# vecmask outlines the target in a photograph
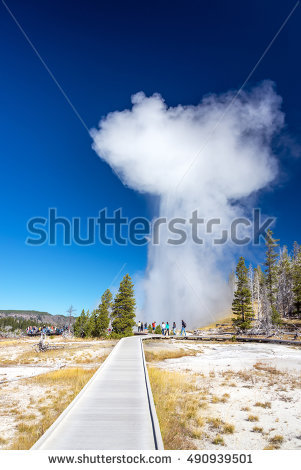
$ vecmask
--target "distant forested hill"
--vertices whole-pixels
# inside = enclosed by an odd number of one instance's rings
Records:
[[[32,325],[41,324],[60,326],[64,325],[69,324],[69,316],[61,315],[53,315],[47,312],[44,312],[32,310],[0,310],[0,323],[6,324],[7,322],[10,323],[10,319],[15,321],[11,323],[19,323],[23,325],[26,323],[27,326]],[[71,317],[71,324],[75,323],[75,317]]]

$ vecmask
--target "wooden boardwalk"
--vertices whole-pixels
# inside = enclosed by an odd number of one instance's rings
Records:
[[[121,339],[103,364],[80,393],[32,448],[40,450],[157,450],[163,449],[163,444],[148,378],[141,338],[136,336]]]

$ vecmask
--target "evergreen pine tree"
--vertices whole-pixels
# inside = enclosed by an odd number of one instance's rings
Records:
[[[292,287],[293,295],[293,303],[296,311],[300,319],[301,315],[301,251],[300,248],[296,254],[293,264],[292,276],[293,280],[293,289]]]
[[[251,295],[251,302],[252,310],[254,313],[254,270],[252,265],[250,263],[248,270],[248,285]]]
[[[134,286],[129,275],[127,273],[122,280],[120,284],[119,290],[114,300],[111,317],[112,317],[112,326],[113,332],[119,335],[128,336],[133,334],[132,330],[135,324],[135,306],[136,304],[134,294]]]
[[[84,309],[83,309],[80,316],[76,318],[76,320],[74,326],[74,335],[78,337],[83,337],[87,336],[89,324],[89,312],[86,313]]]
[[[280,253],[280,256],[278,264],[278,283],[277,292],[276,307],[281,317],[285,317],[289,316],[293,309],[293,281],[292,262],[287,250],[286,246],[284,246]]]
[[[251,301],[251,293],[249,287],[248,271],[245,265],[245,261],[243,257],[240,257],[239,261],[236,268],[237,285],[236,290],[234,294],[234,299],[232,303],[232,312],[237,317],[233,319],[233,324],[239,328],[243,329],[247,329],[251,327],[252,320],[254,316]]]
[[[254,270],[253,287],[253,300],[254,302],[253,309],[256,313],[256,318],[258,322],[260,322],[262,318],[263,313],[262,304],[262,290],[264,283],[264,276],[260,266],[259,264]]]
[[[267,233],[266,242],[266,258],[264,263],[266,267],[265,272],[266,276],[265,277],[266,281],[267,295],[271,308],[271,319],[273,324],[277,324],[281,323],[281,318],[276,308],[277,281],[277,263],[278,255],[275,250],[278,245],[279,240],[273,239],[273,232],[269,229]]]
[[[299,244],[295,241],[293,245],[293,259],[294,261],[297,257],[300,250],[300,248]]]
[[[101,303],[98,308],[97,313],[98,311],[97,324],[97,336],[104,336],[107,334],[107,330],[109,326],[110,320],[110,314],[112,306],[112,294],[111,292],[108,288],[104,293],[101,298]]]
[[[267,335],[271,334],[270,333],[272,318],[272,310],[269,299],[268,298],[267,288],[266,284],[263,284],[261,292],[261,299],[262,313],[261,322],[260,320],[261,325],[265,330]]]
[[[94,309],[89,317],[89,320],[87,325],[86,336],[93,337],[98,337],[97,324],[98,314],[98,310],[96,309]]]

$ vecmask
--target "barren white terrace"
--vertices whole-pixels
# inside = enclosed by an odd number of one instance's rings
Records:
[[[194,442],[197,448],[227,449],[260,449],[269,448],[274,438],[279,440],[281,449],[301,449],[301,348],[271,344],[227,343],[222,344],[181,342],[171,341],[166,344],[157,341],[145,346],[151,350],[184,348],[196,350],[196,355],[168,359],[155,363],[156,367],[193,376],[204,392],[205,398],[200,412],[207,423],[204,427],[201,439]],[[215,421],[221,420],[234,426],[235,432],[223,436],[223,445],[212,442],[219,430],[210,424]]]
[[[190,356],[166,360],[161,366],[176,370],[190,370],[194,372],[201,372],[208,373],[211,371],[219,372],[229,370],[237,371],[242,369],[251,367],[259,361],[281,370],[301,372],[301,349],[288,346],[268,344],[247,343],[221,344],[192,344],[187,341],[185,344],[185,349],[193,349],[201,351],[197,356]],[[175,347],[183,347],[185,342],[182,342]]]

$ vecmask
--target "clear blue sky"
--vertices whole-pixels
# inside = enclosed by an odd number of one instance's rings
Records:
[[[120,246],[64,247],[61,242],[56,246],[33,247],[25,245],[27,220],[34,216],[47,216],[49,207],[56,207],[59,214],[69,217],[95,217],[103,206],[110,211],[122,207],[127,216],[153,216],[155,209],[150,199],[124,187],[107,165],[100,160],[91,148],[91,139],[4,7],[0,4],[1,60],[0,93],[1,107],[0,180],[1,214],[0,249],[0,308],[37,309],[62,314],[71,303],[79,310],[93,307],[101,294],[111,283],[123,264],[127,265],[114,284],[118,284],[123,274],[142,276],[146,266],[147,247]],[[7,0],[6,2],[77,109],[89,128],[96,126],[100,118],[109,112],[130,106],[130,95],[142,89],[146,94],[161,93],[168,105],[197,104],[204,94],[239,88],[296,2],[292,1],[256,0],[242,2],[238,0],[136,1],[69,0],[33,1]],[[283,100],[287,131],[297,142],[300,129],[300,24],[301,6],[299,6],[251,78],[250,86],[264,79],[273,79]],[[280,241],[290,246],[300,235],[300,181],[301,159],[282,154],[281,173],[275,189],[260,194],[259,203],[263,212],[277,217],[275,232]]]

